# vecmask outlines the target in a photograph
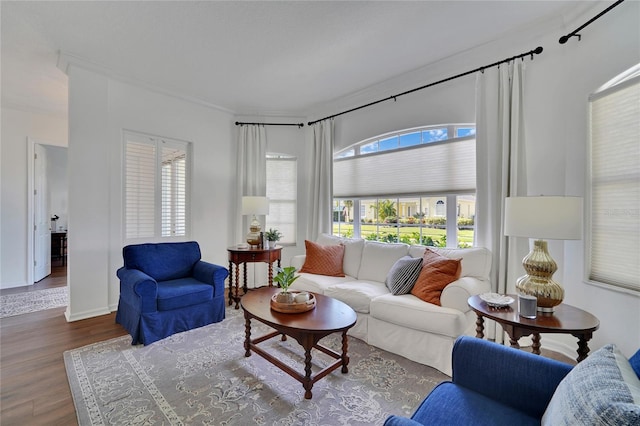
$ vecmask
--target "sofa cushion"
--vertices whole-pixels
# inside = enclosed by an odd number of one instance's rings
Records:
[[[462,259],[462,268],[460,277],[474,277],[485,280],[489,279],[492,258],[491,253],[488,249],[480,247],[468,248],[461,249],[457,248],[443,248],[429,247],[429,249],[445,257],[455,259]],[[413,257],[423,257],[427,246],[414,245],[409,248],[409,255]]]
[[[318,244],[325,245],[338,245],[343,244],[345,248],[343,263],[343,270],[345,274],[353,277],[357,277],[360,266],[364,244],[364,239],[356,239],[344,238],[327,234],[321,234],[316,241]]]
[[[347,304],[355,311],[359,313],[369,313],[371,301],[378,296],[390,294],[384,283],[380,282],[372,282],[360,281],[346,282],[334,285],[326,288],[324,295],[337,299]]]
[[[420,273],[422,264],[422,258],[413,258],[409,256],[403,256],[393,265],[388,274],[385,283],[388,289],[395,295],[406,294],[410,292]]]
[[[462,335],[469,326],[465,314],[457,310],[425,303],[416,297],[410,294],[395,296],[389,293],[377,297],[370,302],[370,315],[378,320],[420,331],[454,338]]]
[[[444,288],[449,284],[455,281],[460,277],[461,269],[461,259],[449,259],[427,248],[423,256],[423,265],[419,275],[410,293],[426,302],[431,303],[436,305],[440,305],[440,296]]]
[[[610,344],[599,349],[571,370],[558,386],[542,418],[542,425],[598,425],[602,424],[621,425],[640,425],[640,381],[627,360],[620,352],[615,345]]]
[[[185,278],[181,279],[157,282],[157,307],[158,311],[167,311],[200,304],[213,299],[213,286],[201,282],[193,278]]]
[[[347,276],[343,277],[336,277],[304,273],[300,273],[298,279],[291,284],[290,289],[292,290],[305,291],[309,291],[321,294],[324,294],[327,288],[341,283],[352,281],[355,279]]]
[[[322,275],[341,277],[345,276],[343,269],[344,245],[326,246],[305,240],[306,254],[306,258],[300,272]]]
[[[384,283],[386,279],[388,272],[398,259],[408,254],[408,245],[399,243],[394,244],[366,241],[364,245],[361,264],[357,275],[358,280],[373,281]]]

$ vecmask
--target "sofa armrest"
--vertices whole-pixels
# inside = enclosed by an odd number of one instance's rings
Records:
[[[214,287],[213,296],[215,297],[224,294],[225,288],[225,279],[229,276],[229,272],[225,267],[200,260],[194,266],[192,274],[195,279],[204,283],[212,285]]]
[[[291,258],[291,266],[295,267],[298,272],[302,267],[303,266],[306,259],[306,255],[297,255]]]
[[[573,367],[561,362],[473,337],[463,336],[456,340],[453,350],[453,383],[466,388],[521,411],[536,418],[541,418],[556,388],[560,382]]]
[[[486,281],[473,277],[467,276],[469,277],[463,277],[446,286],[442,293],[440,298],[441,306],[455,309],[465,313],[471,309],[468,304],[469,297],[490,291],[490,283]]]
[[[135,307],[144,313],[157,311],[157,282],[153,278],[141,271],[136,269],[130,269],[123,267],[117,270],[117,275],[120,280],[120,298],[126,300],[128,304]]]

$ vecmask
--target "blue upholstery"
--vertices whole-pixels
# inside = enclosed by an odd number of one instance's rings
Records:
[[[197,242],[181,242],[179,243],[151,243],[125,246],[123,250],[124,266],[117,271],[117,275],[120,280],[120,295],[116,322],[122,325],[132,336],[132,344],[140,343],[147,345],[176,333],[224,320],[225,314],[224,282],[228,275],[228,270],[224,267],[201,261],[201,252]]]
[[[390,416],[384,425],[393,426],[418,425],[523,425],[534,424],[538,425],[556,387],[571,369],[570,365],[473,337],[463,336],[456,341],[453,350],[453,374],[452,381],[439,384],[425,399],[410,419],[398,416]]]

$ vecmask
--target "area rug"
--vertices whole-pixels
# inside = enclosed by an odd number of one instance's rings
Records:
[[[43,310],[67,306],[68,302],[68,288],[66,286],[48,289],[32,291],[0,296],[0,318],[2,318],[35,312]]]
[[[131,336],[121,337],[65,352],[63,357],[80,425],[380,425],[389,414],[410,415],[427,393],[440,382],[450,378],[436,370],[371,346],[349,336],[348,349],[350,360],[348,374],[342,374],[339,368],[314,384],[312,400],[304,400],[304,389],[300,383],[256,354],[244,357],[244,321],[241,310],[228,308],[226,319],[222,322],[175,335],[147,346],[131,346]],[[304,352],[295,340],[274,338],[260,345],[271,353],[300,372],[304,370]],[[314,349],[313,354],[314,373],[330,363],[333,359]],[[336,350],[342,346],[339,334],[324,337],[322,343]],[[256,337],[272,330],[252,320],[252,336]]]

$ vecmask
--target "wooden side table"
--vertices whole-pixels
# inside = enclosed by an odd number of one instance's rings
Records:
[[[517,295],[510,295],[515,301],[506,308],[495,308],[489,306],[476,294],[468,299],[468,304],[477,315],[476,328],[476,337],[484,338],[484,318],[488,318],[500,324],[505,332],[509,335],[511,347],[519,349],[518,338],[525,336],[532,335],[533,342],[532,347],[534,354],[540,354],[540,333],[558,333],[571,334],[578,339],[577,362],[584,360],[589,352],[588,341],[592,338],[593,332],[599,328],[599,320],[591,314],[583,310],[563,303],[555,307],[553,313],[544,313],[538,312],[536,319],[528,319],[520,316],[517,307]]]
[[[247,263],[264,262],[268,264],[268,283],[269,287],[273,287],[273,263],[277,261],[278,268],[281,266],[281,255],[282,247],[277,246],[273,248],[239,248],[235,247],[228,247],[229,271],[229,306],[235,301],[235,309],[239,309],[239,303],[241,296],[239,293],[239,271],[240,265],[243,265],[243,294],[248,293],[247,280]]]

